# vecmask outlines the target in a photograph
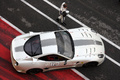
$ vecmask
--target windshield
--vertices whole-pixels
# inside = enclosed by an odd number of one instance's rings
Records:
[[[41,54],[42,54],[41,46],[40,37],[39,35],[31,37],[25,44],[24,47],[25,52],[30,56],[35,56]]]
[[[55,32],[57,44],[58,48],[58,52],[61,54],[70,58],[73,58],[74,54],[74,50],[73,41],[69,33],[70,32],[65,31],[61,31],[59,32]]]

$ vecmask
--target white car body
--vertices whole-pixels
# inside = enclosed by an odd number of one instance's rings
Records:
[[[32,32],[18,36],[14,39],[13,40],[11,44],[11,58],[13,66],[18,72],[25,73],[28,71],[30,72],[37,73],[39,70],[44,72],[47,71],[57,69],[73,67],[79,67],[86,66],[90,65],[87,63],[91,63],[98,66],[99,65],[104,62],[105,56],[105,50],[103,42],[97,33],[91,30],[90,28],[82,27],[83,28],[78,28],[72,29],[55,31],[47,32],[40,32],[36,33]],[[57,40],[59,41],[60,40],[55,38],[57,34],[58,38],[61,34],[65,35],[62,37],[65,38],[63,43],[65,44],[60,43],[59,49],[58,50]],[[40,43],[37,39],[39,38],[34,37],[36,38],[36,41],[30,43],[30,38],[32,42],[32,38],[30,37],[36,36],[40,36]],[[35,50],[34,46],[36,45],[37,47],[39,42],[41,46],[39,47]],[[69,37],[65,37],[69,34],[71,36]],[[67,41],[67,38],[70,39],[68,38],[73,39]],[[60,45],[64,46],[64,49],[60,47],[62,46]],[[66,40],[66,45],[65,43]],[[29,50],[30,48],[30,52]],[[41,54],[40,52],[41,50]],[[66,32],[63,32],[64,31]],[[62,33],[59,33],[60,32]],[[32,47],[29,47],[30,46]],[[59,52],[60,51],[62,52]],[[29,53],[31,54],[28,54]],[[65,56],[66,55],[68,56]]]

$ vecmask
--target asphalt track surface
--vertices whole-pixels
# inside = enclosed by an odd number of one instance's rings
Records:
[[[70,10],[70,15],[71,15],[88,26],[96,31],[105,37],[119,46],[120,46],[120,3],[116,0],[73,0],[68,0],[64,1],[68,4],[68,10]],[[69,69],[54,71],[44,73],[40,73],[36,75],[30,75],[17,73],[13,68],[11,64],[10,57],[10,44],[13,38],[16,36],[21,34],[7,24],[0,20],[0,48],[3,50],[0,50],[0,75],[0,79],[32,79],[30,80],[37,79],[52,79],[56,80],[71,79],[73,80],[78,79],[83,79],[75,73]],[[24,32],[26,33],[30,31],[38,32],[41,31],[50,31],[62,29],[60,27],[49,20],[19,0],[0,0],[0,16],[4,17],[5,19],[9,21]],[[116,65],[114,62],[107,58],[106,59],[103,64],[97,67],[85,68],[76,68],[76,70],[77,70],[91,80],[120,80],[120,66]],[[54,20],[58,17],[58,10],[57,10],[42,0],[25,0],[33,6]],[[114,60],[120,63],[120,50],[109,43],[103,40],[105,45],[105,49],[106,49],[105,53]],[[68,29],[72,28],[83,27],[68,17],[66,17],[66,21],[65,21],[67,25],[63,27]],[[64,0],[49,0],[50,2],[59,7]],[[76,78],[71,75],[76,75],[77,77]],[[66,72],[69,74],[64,73]],[[61,74],[64,74],[64,76]]]

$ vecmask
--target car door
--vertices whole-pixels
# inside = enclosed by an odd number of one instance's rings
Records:
[[[70,67],[74,65],[72,63],[71,65],[71,60],[69,60],[66,58],[62,56],[55,54],[50,54],[52,55],[47,55],[39,58],[37,59],[45,61],[44,67],[46,68],[44,69],[56,69]]]

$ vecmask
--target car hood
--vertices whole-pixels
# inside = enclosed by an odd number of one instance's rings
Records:
[[[88,45],[86,46],[76,46],[75,49],[75,53],[74,57],[82,56],[86,56],[100,54],[104,54],[104,50],[103,46],[99,46],[98,44],[98,46],[94,45]]]
[[[96,54],[104,54],[104,45],[100,37],[99,38],[99,33],[98,35],[95,31],[94,33],[90,28],[79,28],[77,29],[70,29],[69,31],[73,39],[74,45],[75,53],[74,57],[79,56],[85,55]]]

